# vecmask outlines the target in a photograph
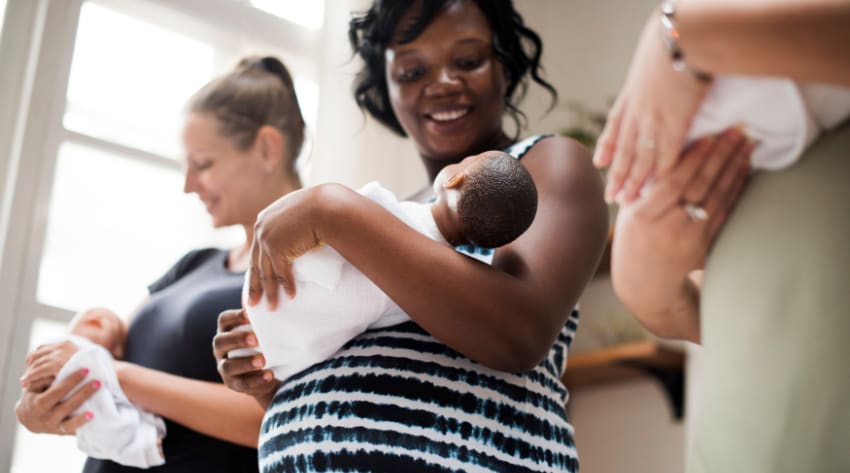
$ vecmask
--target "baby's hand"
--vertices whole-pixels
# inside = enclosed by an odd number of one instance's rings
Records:
[[[52,384],[56,376],[62,367],[79,349],[74,343],[66,340],[61,342],[43,345],[39,347],[28,355],[26,359],[26,370],[20,380],[23,388],[35,392],[39,392],[43,391]]]

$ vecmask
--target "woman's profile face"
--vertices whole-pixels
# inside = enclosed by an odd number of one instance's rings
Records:
[[[242,152],[236,148],[231,140],[218,134],[218,121],[211,114],[193,113],[187,117],[183,132],[185,175],[184,192],[197,194],[211,217],[215,227],[239,224],[252,224],[258,211],[265,206],[264,195],[261,191],[266,173],[254,147]]]
[[[455,162],[467,155],[503,145],[502,120],[506,82],[501,64],[497,60],[493,50],[491,29],[484,15],[474,2],[461,0],[449,4],[417,38],[407,44],[393,44],[386,50],[386,73],[389,95],[393,110],[403,128],[414,141],[420,154],[426,159]],[[416,12],[414,7],[401,18],[400,25],[405,26],[415,19]]]

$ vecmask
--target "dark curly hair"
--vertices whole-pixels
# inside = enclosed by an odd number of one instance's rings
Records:
[[[503,246],[520,236],[532,223],[536,214],[538,199],[536,187],[530,174],[520,162],[509,154],[499,151],[489,151],[484,154],[481,163],[469,169],[461,188],[456,210],[460,221],[460,230],[467,241],[478,246],[492,248]]]
[[[354,53],[363,59],[364,65],[355,78],[353,89],[355,100],[361,108],[400,136],[407,136],[391,108],[385,73],[385,50],[396,35],[396,28],[404,14],[415,4],[418,9],[415,20],[406,31],[400,31],[400,44],[408,43],[420,35],[447,4],[456,0],[375,0],[371,8],[363,14],[353,16],[349,24],[349,38]],[[514,8],[511,0],[472,0],[484,14],[493,32],[492,42],[496,58],[503,65],[508,85],[504,98],[505,108],[517,125],[517,134],[528,118],[515,106],[525,95],[528,85],[526,74],[550,93],[553,106],[557,98],[557,92],[551,84],[541,77],[542,67],[540,63],[543,44],[537,33],[525,25],[522,17]]]

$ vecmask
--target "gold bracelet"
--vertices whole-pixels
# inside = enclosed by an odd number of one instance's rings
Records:
[[[675,20],[675,6],[676,0],[664,0],[660,8],[659,20],[661,24],[662,32],[662,38],[670,54],[673,67],[676,71],[687,72],[701,82],[707,83],[713,81],[713,75],[696,69],[687,64],[684,58],[684,54],[679,44],[680,35]]]

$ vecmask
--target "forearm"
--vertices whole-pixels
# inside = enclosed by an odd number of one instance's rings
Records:
[[[189,428],[206,435],[249,447],[256,448],[263,410],[252,397],[233,391],[221,384],[191,379],[166,373],[129,363],[116,363],[117,371],[121,387],[132,402],[154,413],[179,423]]]
[[[503,269],[484,265],[422,235],[392,217],[381,207],[353,196],[350,190],[340,187],[326,187],[329,194],[319,226],[321,236],[385,292],[413,319],[431,334],[453,349],[489,367],[507,371],[523,371],[534,366],[544,357],[578,297],[598,260],[588,252],[566,251],[554,244],[545,264],[526,252],[519,256],[523,246],[538,246],[528,242],[515,241],[509,249],[500,249],[503,260],[510,260],[516,267],[505,263]],[[528,267],[546,267],[551,271],[559,255],[579,256],[577,261],[567,261],[558,268],[571,267],[575,271],[571,276],[543,274]],[[547,233],[532,229],[520,239],[531,238],[528,233]]]
[[[700,289],[689,278],[679,284],[671,285],[662,289],[657,287],[652,290],[626,291],[615,285],[615,291],[622,302],[642,324],[651,332],[657,336],[664,338],[687,340],[696,343],[700,343],[700,316],[699,311]]]
[[[850,86],[850,3],[845,0],[680,0],[676,5],[675,17],[680,35],[679,42],[688,64],[696,69],[718,74],[782,76],[797,80],[829,83]]]
[[[430,333],[454,349],[478,361],[498,369],[513,370],[525,368],[514,365],[522,357],[524,350],[516,348],[536,337],[531,333],[538,324],[528,321],[510,331],[506,327],[517,325],[515,319],[519,316],[535,318],[544,309],[528,298],[521,282],[507,274],[471,260],[453,250],[422,235],[395,218],[388,218],[389,213],[370,201],[358,198],[347,188],[327,186],[322,200],[331,204],[324,207],[325,217],[320,219],[322,239],[332,246],[377,285],[414,320]],[[472,343],[473,339],[484,340],[484,344]]]

